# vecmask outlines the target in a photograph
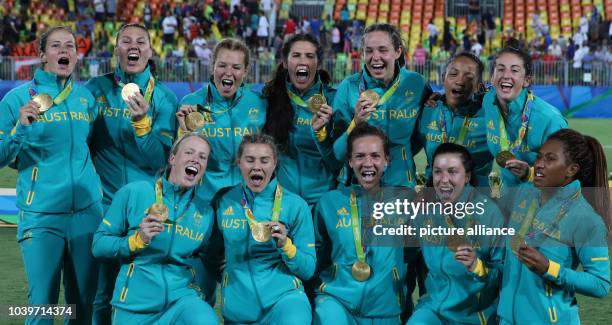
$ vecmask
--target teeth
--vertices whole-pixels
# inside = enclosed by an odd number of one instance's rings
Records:
[[[535,176],[541,177],[544,175],[541,173],[537,172],[536,171]]]
[[[510,87],[510,89],[513,85],[510,83],[504,83],[506,82],[499,84],[503,87]]]
[[[223,86],[224,85],[230,86],[233,85],[233,81],[228,79],[223,79],[222,82]]]
[[[376,69],[379,69],[384,67],[384,64],[373,64],[372,67]]]
[[[128,59],[131,60],[138,60],[139,58],[138,54],[128,54]]]
[[[198,174],[199,170],[199,169],[193,166],[187,166],[185,169],[186,174],[193,176]]]

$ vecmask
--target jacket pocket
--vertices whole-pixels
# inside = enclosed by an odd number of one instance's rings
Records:
[[[33,167],[32,170],[31,177],[31,181],[30,188],[27,195],[25,204],[29,206],[32,204],[35,196],[35,187],[38,177],[39,171],[38,167]]]
[[[132,277],[135,270],[135,265],[132,261],[132,263],[130,263],[127,270],[126,275],[125,281],[120,293],[119,300],[122,303],[124,303],[127,297],[130,279]]]

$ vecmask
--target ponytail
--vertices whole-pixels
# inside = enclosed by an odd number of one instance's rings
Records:
[[[290,99],[287,93],[286,81],[288,78],[288,71],[281,62],[277,67],[273,78],[267,82],[263,90],[263,95],[268,99],[268,104],[267,117],[263,129],[263,133],[270,135],[274,138],[281,151],[286,151],[289,140],[289,133],[295,129],[293,122],[295,113],[291,105]]]
[[[612,226],[612,216],[610,210],[610,194],[607,176],[607,162],[603,148],[600,142],[591,136],[585,135],[584,137],[587,143],[589,150],[593,157],[593,168],[589,169],[589,173],[583,173],[581,180],[580,178],[581,183],[593,188],[593,191],[587,197],[587,199],[595,209],[602,217],[608,228],[609,231]]]
[[[572,129],[561,129],[550,136],[548,140],[554,139],[559,141],[563,144],[565,156],[568,162],[577,164],[580,168],[574,178],[579,180],[582,187],[590,188],[584,195],[587,200],[596,211],[602,218],[610,232],[612,224],[610,209],[610,203],[609,190],[607,178],[607,163],[603,148],[600,142],[596,139],[590,136],[582,134]]]

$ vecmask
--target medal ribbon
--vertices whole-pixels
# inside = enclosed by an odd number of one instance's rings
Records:
[[[278,184],[276,185],[274,203],[273,202],[272,221],[277,222],[280,217],[281,204],[283,192],[282,187]],[[248,202],[246,198],[246,192],[243,190],[241,202],[246,218],[249,220],[249,224],[257,222]]]
[[[69,95],[73,88],[74,81],[71,78],[67,85],[53,100],[54,105],[58,105],[62,103]],[[35,84],[33,80],[33,84],[30,87],[30,88],[29,92],[31,97],[34,97],[37,93],[36,89],[34,88]]]
[[[517,138],[513,144],[511,144],[508,136],[504,120],[502,115],[500,114],[499,128],[500,130],[500,143],[501,151],[510,151],[516,155],[520,149],[520,146],[526,134],[532,108],[533,107],[534,97],[531,91],[528,91],[527,98],[522,111],[521,120],[521,126],[519,129]]]
[[[467,115],[464,118],[457,140],[457,144],[463,145],[465,139],[467,134],[469,123],[469,119]],[[446,122],[444,118],[444,115],[441,108],[439,116],[440,120],[439,121],[440,127],[442,131],[442,142],[445,143],[447,142],[447,137]]]
[[[377,104],[377,106],[383,105],[385,102],[389,100],[391,96],[392,96],[399,86],[401,81],[401,76],[398,76],[398,77],[394,84],[384,93],[380,99]],[[359,90],[360,94],[364,92],[366,90],[365,85],[365,81],[363,71],[361,80],[362,79],[360,83]]]
[[[298,106],[306,108],[309,108],[309,105],[298,95],[291,91],[292,90],[287,89],[287,93],[291,101]],[[323,87],[321,83],[320,87],[320,91],[319,92],[321,96],[324,96],[323,91]]]
[[[523,221],[519,230],[519,236],[524,237],[529,231],[532,225],[535,218],[538,203],[537,199],[533,199],[530,205],[527,215]],[[566,214],[569,206],[572,202],[580,196],[580,189],[568,199],[564,200],[555,219],[555,221],[551,224],[557,225]]]
[[[351,224],[353,232],[354,240],[355,247],[358,261],[365,262],[365,258],[364,249],[362,243],[360,227],[359,222],[358,212],[356,196],[354,192],[350,192],[350,197]]]
[[[162,179],[160,178],[156,181],[155,185],[155,189],[156,203],[159,204],[163,204],[163,186]]]

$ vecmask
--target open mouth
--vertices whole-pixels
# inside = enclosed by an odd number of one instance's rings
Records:
[[[129,60],[127,61],[133,62],[138,61],[140,58],[139,54],[134,52],[130,52],[132,53],[128,53],[127,59]]]
[[[454,96],[457,97],[463,96],[465,94],[465,90],[461,88],[453,88],[455,89],[451,89],[450,93]]]
[[[368,170],[369,171],[362,171],[361,174],[363,180],[367,182],[370,182],[374,180],[377,172]]]
[[[296,79],[300,82],[306,82],[308,78],[309,74],[308,70],[307,69],[303,67],[299,67],[296,71]]]
[[[185,172],[187,176],[191,177],[195,177],[199,173],[199,169],[197,167],[193,166],[188,166],[185,168]]]
[[[508,82],[502,82],[501,84],[500,82],[500,87],[503,92],[508,92],[512,90],[513,86],[513,84]]]
[[[376,64],[372,64],[371,67],[374,73],[375,72],[380,73],[384,72],[385,68],[385,64],[383,63],[374,63]]]
[[[250,180],[252,184],[258,187],[262,185],[264,180],[264,176],[261,174],[251,174],[250,176]]]
[[[222,88],[223,90],[228,91],[233,87],[234,83],[234,81],[230,79],[223,79],[221,80]]]
[[[62,66],[66,66],[69,65],[70,61],[68,57],[60,57],[58,60],[58,64]]]

